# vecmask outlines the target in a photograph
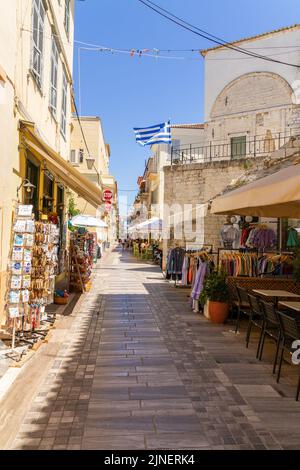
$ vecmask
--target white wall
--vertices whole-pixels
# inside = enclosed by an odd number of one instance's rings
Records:
[[[205,59],[205,121],[209,121],[211,112],[213,105],[219,94],[228,83],[237,78],[245,74],[252,72],[272,72],[281,76],[293,87],[295,87],[295,81],[300,79],[300,69],[284,65],[255,58],[251,58],[243,54],[227,49],[217,49],[207,53]],[[293,48],[279,49],[279,47],[300,45],[300,26],[298,29],[280,32],[268,37],[263,37],[259,39],[243,42],[237,46],[253,51],[261,55],[270,56],[274,59],[296,64],[300,64],[300,55],[299,48]],[[274,50],[269,48],[274,46]]]

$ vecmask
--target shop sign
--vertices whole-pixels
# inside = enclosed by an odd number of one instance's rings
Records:
[[[113,194],[111,190],[105,190],[103,193],[103,198],[107,203],[107,201],[111,201],[112,197],[113,199]]]

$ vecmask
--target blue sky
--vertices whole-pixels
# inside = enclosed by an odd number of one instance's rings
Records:
[[[86,115],[98,115],[102,119],[106,141],[111,145],[111,163],[110,172],[116,177],[120,190],[137,188],[136,183],[137,177],[143,173],[146,158],[151,155],[150,148],[142,148],[135,143],[132,128],[159,123],[170,118],[172,123],[202,122],[204,104],[203,100],[204,82],[202,57],[197,54],[173,54],[179,57],[186,56],[185,60],[178,59],[170,60],[157,59],[119,54],[104,53],[81,50],[81,114]],[[75,40],[121,49],[199,49],[209,47],[211,43],[175,25],[151,11],[137,0],[75,0]],[[299,22],[299,0],[215,0],[211,1],[199,0],[155,0],[156,3],[195,25],[229,41],[260,33]],[[78,44],[75,45],[74,81],[78,104]],[[134,197],[134,192],[120,192],[121,196],[127,194],[131,203]],[[121,214],[126,212],[125,202],[121,199]]]

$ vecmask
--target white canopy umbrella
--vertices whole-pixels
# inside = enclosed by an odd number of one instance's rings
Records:
[[[70,221],[73,226],[90,227],[107,228],[108,226],[107,224],[100,219],[97,218],[92,216],[86,215],[78,215],[74,217]]]

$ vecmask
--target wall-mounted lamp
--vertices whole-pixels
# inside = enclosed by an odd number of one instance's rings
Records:
[[[28,199],[31,200],[33,196],[34,190],[37,187],[31,183],[28,179],[24,179],[21,184],[17,189],[17,198],[19,203],[19,192],[22,187],[25,189],[26,193]]]
[[[88,170],[92,170],[94,166],[95,160],[96,159],[91,156],[87,156],[89,157],[86,157],[86,162]]]

